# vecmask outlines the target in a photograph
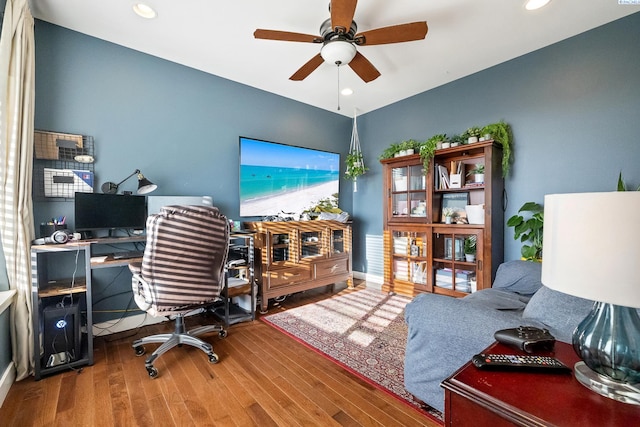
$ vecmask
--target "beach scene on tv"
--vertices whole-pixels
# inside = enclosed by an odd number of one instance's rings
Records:
[[[335,153],[240,137],[240,217],[277,215],[281,213],[301,213],[323,200],[335,196],[339,191],[339,178],[340,156]]]

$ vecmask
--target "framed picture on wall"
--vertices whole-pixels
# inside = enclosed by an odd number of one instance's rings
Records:
[[[446,193],[442,194],[441,211],[441,221],[444,222],[444,211],[447,207],[453,209],[454,213],[454,220],[462,218],[466,220],[466,212],[465,208],[470,202],[470,197],[468,192],[457,192],[453,193]]]

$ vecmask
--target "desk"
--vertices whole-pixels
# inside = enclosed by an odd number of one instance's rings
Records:
[[[35,365],[34,376],[38,381],[43,375],[81,366],[93,364],[92,270],[115,267],[123,267],[142,258],[116,259],[108,255],[106,260],[99,262],[91,260],[93,249],[100,245],[111,245],[129,243],[146,242],[145,234],[131,237],[101,238],[70,242],[63,244],[34,245],[31,249],[32,304],[33,308],[32,323],[34,334],[34,357]],[[256,289],[253,258],[254,252],[254,232],[231,232],[230,241],[244,241],[247,257],[245,265],[230,269],[237,272],[241,270],[247,286],[225,288],[223,308],[214,312],[220,314],[227,327],[236,322],[255,319]],[[68,339],[77,337],[79,344],[73,346],[73,356],[68,364],[58,361],[50,362],[51,353],[66,353],[61,348],[67,346]],[[74,324],[67,322],[68,328],[57,329],[48,323],[55,308],[66,307],[73,305],[72,309],[59,311],[60,319],[73,317]],[[250,295],[250,307],[243,309],[232,306],[230,313],[229,298]],[[241,246],[236,243],[229,248]],[[60,330],[66,333],[61,335]]]
[[[578,382],[572,374],[551,374],[485,371],[478,369],[469,362],[441,383],[445,390],[445,426],[459,426],[490,427],[518,425],[523,426],[625,426],[640,425],[640,406],[625,404],[602,396],[589,390]],[[555,354],[546,354],[552,355],[571,368],[579,359],[569,344],[556,341]],[[489,353],[526,354],[495,342],[483,352]]]

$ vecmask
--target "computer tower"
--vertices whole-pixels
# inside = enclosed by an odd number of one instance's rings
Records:
[[[82,357],[81,348],[80,311],[77,303],[69,304],[58,303],[44,307],[42,314],[43,352],[43,363],[45,367],[50,367],[74,361]]]

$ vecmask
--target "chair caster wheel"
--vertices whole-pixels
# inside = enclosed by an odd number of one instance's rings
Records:
[[[141,346],[137,346],[134,348],[135,354],[135,355],[139,357],[145,354],[146,352],[146,351],[145,347],[140,345]]]
[[[153,379],[157,377],[158,375],[158,371],[155,367],[151,366],[146,366],[146,367],[149,377]]]
[[[219,358],[217,354],[216,353],[212,353],[210,354],[209,355],[209,362],[213,364],[215,364],[219,362]]]
[[[222,338],[226,338],[228,336],[228,332],[225,330],[221,330],[219,333],[219,337]]]

